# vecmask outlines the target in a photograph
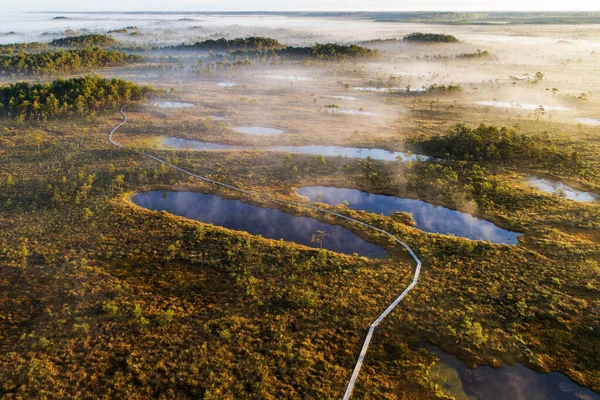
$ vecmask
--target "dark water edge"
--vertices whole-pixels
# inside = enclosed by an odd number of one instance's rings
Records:
[[[302,196],[306,196],[312,201],[316,201],[321,196],[320,201],[327,204],[334,205],[341,204],[346,201],[349,208],[366,211],[379,214],[390,215],[395,211],[408,212],[412,214],[418,228],[427,232],[451,235],[476,240],[490,241],[492,243],[513,245],[518,243],[518,238],[521,234],[503,229],[488,221],[477,218],[469,214],[430,204],[420,200],[372,194],[353,189],[318,186],[311,186],[298,189],[297,193]]]
[[[157,191],[151,191],[134,194],[130,200],[138,206],[155,211],[166,211],[172,214],[199,221],[272,239],[283,240],[316,248],[320,245],[310,239],[319,231],[328,232],[323,241],[323,248],[333,251],[346,254],[354,254],[374,258],[382,258],[387,256],[387,251],[380,247],[364,240],[346,228],[321,222],[313,218],[294,216],[276,209],[255,206],[236,200],[224,199],[216,195],[193,192]]]

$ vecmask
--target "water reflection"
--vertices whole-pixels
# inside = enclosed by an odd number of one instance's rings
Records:
[[[221,82],[217,83],[217,86],[222,87],[234,87],[238,85],[237,83],[231,82]]]
[[[194,107],[195,105],[196,104],[182,102],[170,101],[154,101],[156,102],[152,102],[152,105],[163,108],[185,108]]]
[[[552,181],[545,179],[533,177],[527,178],[527,182],[538,189],[548,193],[563,196],[567,199],[582,202],[595,202],[598,198],[597,194],[577,190],[569,186],[562,183],[563,182]]]
[[[576,121],[579,123],[589,125],[600,125],[600,119],[594,118],[576,118]]]
[[[476,368],[471,368],[454,356],[443,351],[437,347],[428,344],[423,347],[433,352],[440,360],[441,366],[457,371],[461,385],[452,385],[452,382],[436,382],[444,389],[448,390],[453,396],[478,400],[486,400],[490,399],[499,400],[600,400],[600,395],[588,389],[578,385],[562,373],[554,372],[547,374],[539,373],[528,368],[521,364],[499,368],[494,368],[486,366],[480,366]],[[462,387],[462,393],[452,393],[452,389],[458,387]]]
[[[249,146],[236,146],[224,144],[185,139],[173,137],[169,137],[162,140],[161,144],[165,147],[175,148],[185,150],[185,149],[202,151],[221,150],[246,150],[252,148]]]
[[[536,104],[522,103],[513,102],[495,101],[480,101],[476,103],[480,105],[499,107],[502,108],[513,108],[518,109],[529,110],[533,111],[540,107],[543,107],[545,111],[568,111],[569,109],[564,107],[558,106],[553,106]]]
[[[377,258],[386,256],[387,252],[382,248],[376,245],[365,241],[347,229],[340,226],[323,223],[313,218],[293,216],[284,212],[274,209],[255,206],[236,200],[224,199],[215,195],[192,192],[151,191],[136,194],[130,199],[134,204],[154,211],[166,211],[175,215],[236,230],[242,231],[272,239],[281,239],[292,242],[318,248],[319,244],[312,241],[313,235],[320,231],[326,231],[327,235],[323,241],[323,248],[334,251],[347,254],[357,253],[363,256]]]
[[[349,203],[348,207],[379,214],[390,215],[395,211],[408,212],[412,214],[418,228],[425,231],[452,235],[469,239],[489,241],[493,243],[508,244],[512,245],[518,243],[517,239],[520,234],[500,228],[490,222],[474,217],[469,214],[430,204],[423,201],[398,197],[372,194],[353,189],[348,189],[318,186],[300,188],[297,192],[300,195],[308,197],[311,201],[317,201],[317,197],[322,197],[319,201],[333,205],[342,204],[345,200]]]
[[[259,75],[259,77],[270,79],[288,80],[297,81],[309,81],[314,80],[310,77],[297,76],[285,75]]]
[[[333,98],[339,100],[353,101],[356,100],[356,97],[340,95],[336,95],[338,96],[330,96]]]
[[[273,128],[258,126],[242,126],[238,127],[233,128],[240,132],[255,135],[278,135],[283,134],[283,130]]]
[[[307,154],[329,156],[339,156],[353,158],[365,158],[369,157],[376,160],[397,161],[425,161],[433,158],[424,155],[401,152],[395,152],[382,149],[361,148],[334,146],[312,145],[304,146],[275,146],[264,148],[268,150]]]
[[[353,115],[375,116],[378,114],[375,114],[377,113],[358,110],[340,108],[332,107],[326,107],[322,110],[332,113],[335,113]]]
[[[334,146],[314,145],[306,145],[304,146],[271,146],[259,147],[258,149],[265,151],[272,151],[329,156],[338,156],[352,158],[365,158],[369,157],[376,160],[395,161],[426,161],[433,158],[425,155],[402,152],[395,152],[382,149],[362,148]],[[212,150],[245,150],[252,149],[255,147],[240,145],[231,145],[171,137],[162,140],[163,146],[181,149],[186,149],[203,151]]]
[[[358,91],[373,92],[425,92],[428,90],[423,87],[419,88],[413,87],[354,87],[353,89]]]

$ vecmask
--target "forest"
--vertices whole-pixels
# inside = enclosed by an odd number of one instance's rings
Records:
[[[185,44],[163,48],[161,49],[192,50],[221,51],[250,50],[264,50],[279,49],[284,47],[284,45],[275,39],[257,36],[249,36],[251,37],[242,38],[228,39],[222,38],[214,40],[211,39],[187,45]]]
[[[257,57],[262,56],[270,57],[274,56],[298,59],[331,60],[342,60],[347,58],[371,56],[377,53],[376,51],[363,47],[355,45],[341,45],[332,43],[322,44],[318,43],[312,46],[300,47],[287,46],[279,49],[274,49],[267,51],[262,51],[258,50],[252,51],[242,51],[240,50],[230,53],[235,56],[242,56],[244,55]]]
[[[85,35],[75,36],[71,36],[64,38],[55,39],[50,42],[50,46],[59,47],[77,47],[81,48],[90,47],[108,47],[113,46],[118,42],[109,36],[101,34],[87,34]]]
[[[418,146],[428,153],[454,160],[474,161],[484,163],[501,163],[505,165],[518,166],[541,167],[570,173],[575,175],[587,173],[587,165],[577,151],[567,148],[562,148],[552,141],[547,134],[528,135],[520,133],[515,129],[505,127],[499,128],[495,126],[482,124],[474,129],[463,124],[458,124],[443,135],[436,135],[426,140],[419,142]]]
[[[3,44],[0,44],[0,55],[13,55],[23,53],[30,53],[44,51],[59,48],[91,48],[115,46],[118,42],[109,36],[101,34],[85,34],[87,35],[74,36],[70,36],[63,38],[55,39],[48,43],[36,42],[30,42]]]
[[[137,62],[143,59],[141,56],[133,55],[114,50],[107,50],[99,48],[88,48],[84,49],[80,49],[52,51],[37,53],[21,53],[17,55],[7,56],[0,56],[0,75],[4,75],[17,74],[41,76],[60,73],[65,74],[86,70],[102,67],[112,67],[119,66],[129,63]]]
[[[407,42],[422,43],[458,43],[461,41],[454,36],[446,34],[440,34],[428,33],[414,32],[404,37],[403,41]]]
[[[46,43],[36,42],[31,42],[29,43],[18,43],[4,44],[0,44],[0,55],[9,55],[22,52],[26,52],[43,51],[47,50],[50,46]]]
[[[153,89],[148,86],[141,86],[118,78],[108,79],[93,75],[80,78],[59,79],[50,83],[40,84],[32,84],[25,82],[16,83],[0,88],[0,115],[17,118],[17,120],[32,119],[43,119],[76,113],[80,115],[105,110],[114,110],[128,102],[142,99],[153,93]]]

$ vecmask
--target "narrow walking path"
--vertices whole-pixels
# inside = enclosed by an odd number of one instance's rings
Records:
[[[419,278],[422,263],[411,248],[405,243],[386,231],[358,220],[334,212],[310,205],[284,200],[274,198],[242,189],[198,175],[169,163],[152,155],[139,150],[126,147],[114,141],[113,136],[116,131],[128,121],[128,118],[124,111],[127,106],[119,110],[124,119],[121,123],[116,126],[110,133],[109,138],[110,143],[120,148],[125,148],[128,150],[141,154],[158,162],[195,178],[254,197],[279,202],[283,204],[298,206],[338,217],[345,220],[353,222],[386,235],[405,248],[416,262],[416,266],[414,276],[411,283],[386,309],[370,326],[348,385],[343,398],[345,400],[350,399],[353,390],[365,357],[375,329],[385,318],[414,287],[417,283]]]

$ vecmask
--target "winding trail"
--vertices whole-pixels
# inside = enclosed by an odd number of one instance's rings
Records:
[[[113,134],[129,120],[124,111],[127,106],[125,106],[119,110],[124,119],[121,123],[116,126],[110,133],[109,138],[110,143],[117,147],[126,149],[143,155],[171,168],[198,179],[254,197],[278,202],[289,205],[297,206],[335,216],[342,219],[353,222],[386,235],[405,248],[416,262],[416,266],[413,279],[411,283],[386,309],[370,326],[343,398],[345,400],[350,399],[353,390],[364,360],[375,329],[386,317],[415,286],[418,281],[422,264],[418,257],[408,245],[390,233],[384,230],[344,215],[317,207],[301,203],[278,199],[258,193],[252,192],[202,176],[193,173],[169,163],[152,155],[136,149],[129,148],[114,141]]]

